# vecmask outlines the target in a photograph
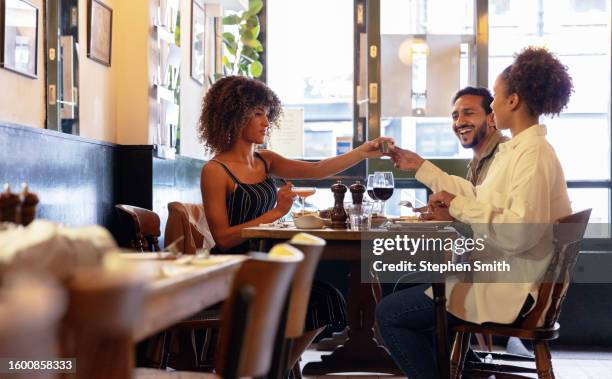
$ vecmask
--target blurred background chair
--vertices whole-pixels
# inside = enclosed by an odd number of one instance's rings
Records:
[[[300,250],[304,256],[303,260],[298,266],[293,280],[286,311],[279,327],[279,333],[277,337],[275,357],[269,377],[274,379],[287,378],[290,369],[294,372],[294,377],[301,377],[299,358],[316,337],[324,330],[326,326],[311,330],[305,331],[305,322],[309,304],[314,275],[324,248],[326,244],[325,240],[306,233],[300,233],[291,240],[290,244]]]
[[[252,253],[251,258],[242,264],[234,279],[229,299],[224,303],[220,341],[215,362],[216,374],[190,373],[180,371],[170,372],[152,369],[137,369],[135,377],[139,379],[166,378],[191,378],[220,377],[233,379],[239,377],[261,377],[269,374],[274,350],[274,343],[282,313],[296,268],[303,256],[299,250],[287,245],[278,245],[277,250],[283,250],[278,254]],[[250,310],[246,311],[248,302]]]
[[[550,352],[548,341],[558,338],[560,331],[560,326],[557,322],[563,302],[570,284],[571,272],[575,265],[583,237],[590,217],[591,208],[583,211],[572,214],[557,221],[554,226],[554,254],[550,265],[542,282],[539,287],[537,302],[531,311],[519,322],[511,325],[487,323],[481,325],[473,324],[467,324],[454,327],[455,337],[452,351],[451,366],[451,378],[459,378],[463,376],[485,378],[494,375],[498,378],[506,377],[519,378],[527,378],[516,373],[537,373],[538,378],[554,378]],[[535,348],[535,369],[523,367],[498,364],[465,362],[471,333],[481,333],[532,340]],[[505,354],[495,354],[496,359],[513,358]]]
[[[169,216],[167,221],[164,235],[165,247],[176,241],[182,236],[184,238],[177,242],[177,249],[185,254],[195,254],[197,249],[203,248],[209,250],[213,248],[215,243],[207,223],[203,204],[198,204],[175,202],[168,203]]]
[[[121,204],[117,204],[116,207],[119,219],[118,242],[120,246],[127,247],[141,252],[148,251],[155,252],[161,250],[158,243],[160,235],[160,218],[155,212],[143,208]]]

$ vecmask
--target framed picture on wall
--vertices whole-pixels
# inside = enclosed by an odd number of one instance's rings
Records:
[[[88,28],[87,51],[87,56],[91,59],[105,65],[111,66],[112,36],[112,9],[100,0],[89,0],[88,7]]]
[[[27,0],[0,0],[0,67],[4,68],[32,78],[37,78],[38,29],[38,19],[39,9]]]
[[[191,44],[191,77],[203,86],[205,77],[204,67],[205,69],[205,33],[206,21],[204,5],[201,0],[192,0]]]

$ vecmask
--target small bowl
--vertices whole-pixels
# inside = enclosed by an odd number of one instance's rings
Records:
[[[388,219],[385,217],[372,217],[371,220],[371,227],[374,228],[380,228]]]
[[[294,225],[299,229],[320,229],[324,227],[326,223],[325,220],[315,215],[305,215],[305,216],[294,218]]]

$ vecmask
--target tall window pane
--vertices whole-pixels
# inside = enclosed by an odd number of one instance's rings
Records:
[[[316,158],[328,157],[348,149],[353,135],[352,113],[353,93],[353,0],[310,0],[306,2],[294,0],[267,0],[268,22],[268,84],[278,95],[286,107],[304,109],[304,135],[303,152],[295,151],[293,157]]]
[[[410,0],[381,0],[381,75],[382,79],[381,134],[393,137],[400,146],[412,149],[426,158],[471,158],[471,151],[462,148],[452,130],[452,121],[450,117],[452,97],[461,87],[475,82],[474,0],[446,0],[442,1]]]
[[[490,0],[489,5],[489,55],[489,86],[493,83],[497,75],[512,62],[513,55],[529,45],[544,46],[557,55],[568,68],[573,80],[575,91],[566,110],[558,117],[541,119],[548,127],[548,137],[555,148],[562,163],[567,180],[610,180],[610,174],[610,15],[610,0],[546,0],[538,1],[506,0]]]

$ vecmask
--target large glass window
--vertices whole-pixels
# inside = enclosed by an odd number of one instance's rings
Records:
[[[458,89],[475,81],[474,60],[474,0],[462,0],[428,1],[424,0],[381,0],[381,82],[382,91],[381,114],[381,134],[393,137],[399,145],[409,148],[427,158],[469,158],[472,152],[461,147],[451,128],[451,100]]]
[[[353,0],[310,0],[306,2],[295,0],[267,0],[268,26],[267,48],[268,84],[278,95],[286,108],[304,108],[304,126],[303,151],[294,151],[291,155],[298,158],[324,158],[348,150],[353,136]]]
[[[556,54],[568,68],[574,84],[574,91],[567,108],[560,117],[541,119],[548,127],[549,139],[554,146],[562,163],[567,180],[610,180],[610,0],[597,1],[549,0],[529,2],[518,0],[491,0],[489,4],[489,86],[493,83],[496,77],[512,60],[514,54],[531,45],[544,46]]]

